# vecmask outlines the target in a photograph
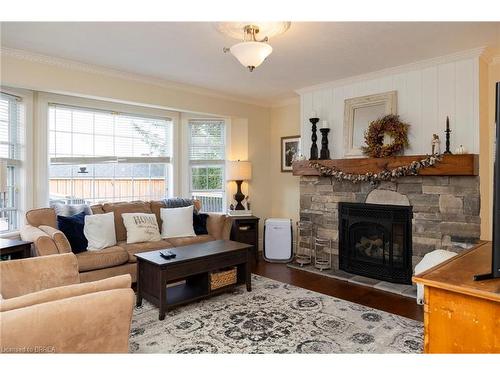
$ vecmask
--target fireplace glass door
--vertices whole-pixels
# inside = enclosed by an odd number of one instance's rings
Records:
[[[411,244],[411,225],[412,211],[411,207],[399,206],[352,203],[340,203],[339,208],[339,268],[348,272],[398,283],[411,283],[411,257],[412,253]]]

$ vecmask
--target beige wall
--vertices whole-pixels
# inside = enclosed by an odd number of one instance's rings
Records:
[[[210,114],[230,117],[235,123],[235,128],[231,138],[238,137],[238,131],[241,131],[240,143],[247,144],[247,149],[243,152],[253,164],[253,177],[248,187],[254,213],[262,218],[271,216],[271,197],[269,193],[269,179],[271,171],[269,167],[270,151],[270,109],[259,105],[249,104],[193,89],[187,86],[179,87],[179,85],[172,86],[165,83],[143,80],[131,75],[129,79],[125,74],[103,73],[101,69],[82,65],[77,63],[73,64],[49,58],[36,58],[6,54],[1,55],[1,81],[2,85],[39,91],[80,96],[90,98],[116,101],[130,104],[151,106],[180,111]],[[35,146],[37,138],[44,134],[37,134],[35,129]],[[246,156],[238,154],[234,151],[234,158]],[[35,157],[33,169],[37,169],[37,161]]]
[[[271,109],[271,132],[270,137],[271,141],[270,176],[269,185],[271,188],[271,215],[274,217],[287,218],[291,218],[294,223],[299,219],[299,205],[300,201],[299,190],[299,177],[292,176],[292,173],[286,172],[281,172],[281,137],[299,135],[300,133],[300,102],[298,97],[296,100],[286,106],[275,107]]]

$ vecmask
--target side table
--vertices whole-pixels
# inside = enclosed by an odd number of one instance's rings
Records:
[[[255,262],[258,262],[258,252],[259,230],[259,222],[260,218],[253,216],[231,216],[233,222],[231,230],[230,239],[238,242],[247,244],[252,245],[255,258]]]
[[[11,259],[15,259],[28,258],[31,256],[31,246],[32,242],[25,241],[14,239],[0,239],[0,259],[6,256],[10,256]]]

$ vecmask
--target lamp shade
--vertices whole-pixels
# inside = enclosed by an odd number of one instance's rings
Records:
[[[241,64],[251,69],[259,66],[272,52],[272,47],[268,44],[263,42],[251,41],[243,42],[234,45],[230,48],[230,52],[236,57]]]
[[[252,176],[252,171],[251,162],[247,161],[241,161],[227,161],[226,166],[226,175],[228,181],[239,181],[250,180]]]

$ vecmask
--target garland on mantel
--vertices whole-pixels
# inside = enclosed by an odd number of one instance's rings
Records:
[[[418,161],[414,161],[407,165],[401,166],[390,170],[386,170],[376,173],[369,172],[365,174],[359,174],[347,173],[335,167],[328,167],[316,161],[312,161],[308,164],[318,171],[321,176],[334,178],[340,181],[348,181],[353,183],[368,182],[376,184],[382,181],[393,181],[401,177],[418,175],[420,169],[427,168],[433,166],[442,160],[442,155],[437,154],[428,156],[424,159]]]

